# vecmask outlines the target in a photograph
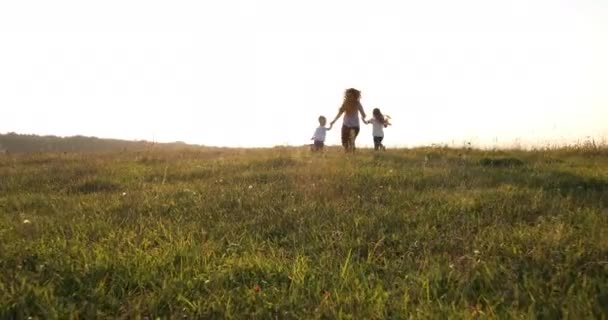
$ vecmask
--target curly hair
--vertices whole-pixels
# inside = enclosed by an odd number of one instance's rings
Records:
[[[358,107],[360,102],[361,92],[358,90],[354,88],[350,88],[346,90],[345,91],[344,96],[344,100],[340,109],[340,111],[342,111],[349,115],[356,113],[358,111]]]

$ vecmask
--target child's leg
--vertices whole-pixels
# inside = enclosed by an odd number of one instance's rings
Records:
[[[374,136],[373,138],[374,144],[374,148],[375,150],[379,150],[380,149],[382,145],[381,146],[382,137],[378,137]]]
[[[323,148],[323,142],[321,141],[317,141],[315,140],[313,144],[312,150],[315,151],[321,151]]]
[[[319,152],[322,152],[324,149],[324,142],[322,141],[317,141],[318,145],[317,147]]]

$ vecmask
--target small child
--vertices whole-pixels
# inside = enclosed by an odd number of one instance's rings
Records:
[[[378,108],[374,108],[373,111],[373,117],[368,121],[363,121],[367,124],[373,124],[373,132],[374,150],[386,150],[385,146],[381,143],[384,137],[384,130],[382,130],[392,124],[389,122],[390,116],[384,116]]]
[[[326,132],[330,130],[331,130],[332,125],[328,128],[325,127],[326,123],[326,119],[323,115],[318,118],[319,123],[319,127],[315,130],[314,134],[311,140],[313,140],[312,150],[315,151],[319,151],[323,150],[324,146],[324,142],[326,137]]]

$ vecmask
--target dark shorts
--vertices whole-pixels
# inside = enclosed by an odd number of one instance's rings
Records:
[[[324,146],[324,142],[323,141],[319,141],[315,140],[313,143],[312,148],[313,151],[317,151],[322,150]]]
[[[384,137],[379,137],[375,136],[373,137],[374,145],[375,150],[377,150],[381,148],[382,146],[382,142]]]
[[[341,134],[341,138],[342,144],[348,151],[351,134],[351,130],[353,132],[352,145],[353,150],[354,150],[356,137],[358,136],[360,129],[359,127],[352,127],[342,126]]]

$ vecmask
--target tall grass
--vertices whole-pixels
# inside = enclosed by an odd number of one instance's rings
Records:
[[[333,148],[321,156],[296,147],[279,149],[165,152],[160,151],[86,154],[1,155],[0,161],[0,318],[157,318],[346,318],[369,319],[400,318],[564,318],[583,319],[608,317],[608,161],[606,149],[589,150],[479,151],[466,149],[424,148],[376,153],[366,150],[346,155]]]

